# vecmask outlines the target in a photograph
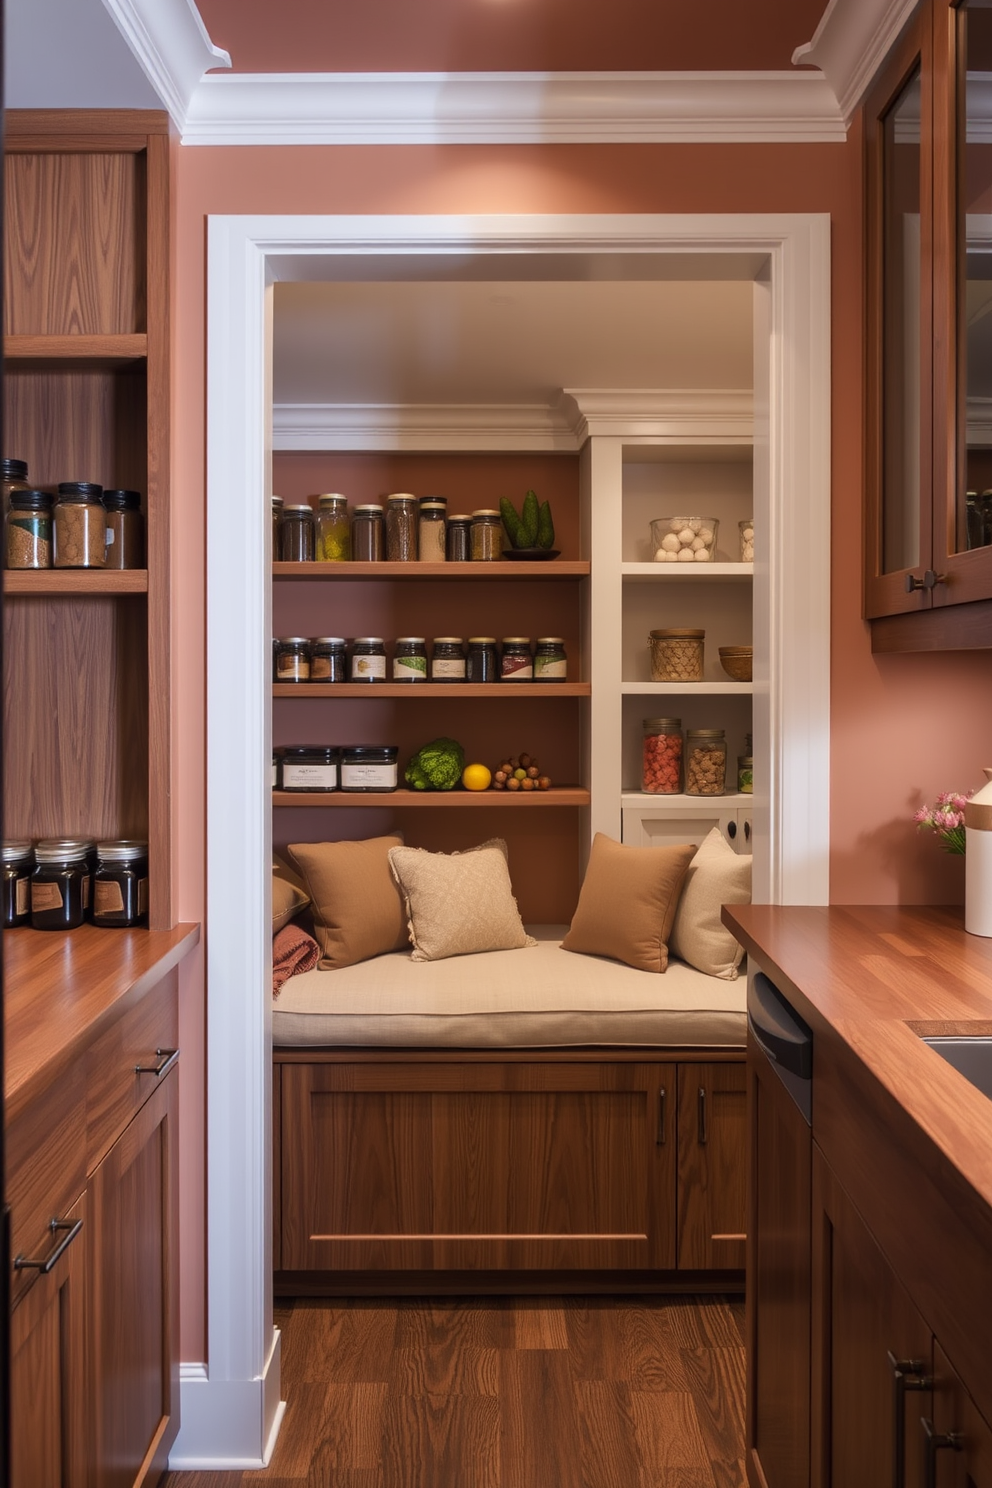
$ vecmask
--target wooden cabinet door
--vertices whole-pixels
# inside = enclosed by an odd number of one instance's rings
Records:
[[[716,1062],[678,1065],[678,1152],[679,1162],[677,1195],[678,1269],[743,1269],[745,1262],[746,1154],[747,1144],[746,1097],[746,1070],[743,1063]]]
[[[874,1488],[897,1483],[900,1488],[924,1488],[919,1419],[932,1416],[932,1335],[843,1188],[814,1145],[813,1170],[813,1488]]]
[[[978,1411],[962,1382],[936,1341],[934,1347],[934,1379],[932,1435],[920,1424],[922,1451],[934,1454],[935,1480],[937,1488],[992,1488],[992,1430]]]
[[[12,1313],[10,1373],[11,1395],[11,1447],[13,1488],[85,1488],[86,1452],[87,1380],[84,1353],[85,1305],[86,1198],[84,1194],[65,1218],[72,1222],[83,1219],[83,1228],[71,1241],[50,1272],[39,1275]]]
[[[177,1071],[171,1072],[149,1098],[93,1173],[89,1190],[91,1226],[88,1268],[89,1365],[94,1392],[91,1488],[121,1488],[158,1482],[178,1427],[178,1365],[176,1205]]]

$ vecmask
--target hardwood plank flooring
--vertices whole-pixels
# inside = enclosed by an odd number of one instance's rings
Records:
[[[744,1391],[743,1301],[718,1297],[645,1297],[434,1299],[302,1299],[277,1306],[275,1319],[282,1332],[282,1378],[287,1410],[272,1462],[266,1470],[166,1474],[161,1488],[564,1488],[745,1488],[743,1433]]]

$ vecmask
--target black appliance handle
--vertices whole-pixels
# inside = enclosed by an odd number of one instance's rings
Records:
[[[757,1042],[770,1059],[792,1074],[802,1079],[810,1079],[812,1075],[812,1034],[810,1029],[788,1005],[763,973],[755,972],[751,980],[748,992],[748,1019],[751,1030]]]

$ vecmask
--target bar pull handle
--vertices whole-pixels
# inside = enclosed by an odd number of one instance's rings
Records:
[[[697,1121],[697,1137],[699,1145],[705,1145],[708,1139],[707,1124],[707,1101],[705,1088],[700,1086],[698,1090]]]
[[[926,1439],[925,1454],[925,1469],[924,1480],[925,1488],[936,1488],[937,1478],[937,1452],[943,1449],[962,1450],[964,1443],[962,1433],[950,1432],[942,1434],[935,1432],[933,1422],[926,1418],[921,1418],[921,1425]]]
[[[658,1121],[656,1140],[656,1145],[665,1145],[667,1140],[666,1105],[667,1090],[665,1086],[661,1086],[659,1090]]]
[[[887,1355],[893,1374],[893,1488],[905,1488],[905,1436],[906,1404],[905,1398],[907,1391],[920,1391],[932,1389],[933,1380],[926,1373],[926,1361],[918,1359],[898,1359],[888,1350]]]
[[[143,1066],[139,1064],[134,1066],[134,1073],[139,1074],[152,1074],[159,1078],[168,1072],[178,1060],[180,1049],[166,1050],[158,1048],[155,1052],[159,1062],[155,1065]]]
[[[60,1233],[65,1232],[62,1238],[48,1255],[42,1258],[29,1258],[22,1255],[15,1257],[13,1267],[15,1271],[26,1269],[37,1269],[41,1275],[48,1275],[83,1228],[83,1220],[61,1220],[53,1217],[48,1227],[53,1237]]]

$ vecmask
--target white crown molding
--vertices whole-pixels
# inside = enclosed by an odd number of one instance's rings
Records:
[[[797,48],[792,57],[793,64],[813,65],[820,69],[836,98],[845,126],[849,124],[872,80],[917,4],[919,0],[830,0],[811,41]]]
[[[578,448],[589,436],[606,436],[678,440],[708,438],[730,442],[751,440],[753,433],[753,395],[750,389],[688,390],[660,389],[564,389],[558,406],[567,418]]]
[[[233,74],[202,77],[190,101],[183,133],[184,145],[261,145],[553,143],[842,142],[847,133],[833,91],[820,73],[808,70],[797,72],[694,72],[334,74]],[[139,0],[104,0],[108,4],[136,4]]]
[[[193,0],[102,0],[105,6],[180,132],[184,129],[191,100],[207,69],[232,66],[228,52],[213,45]]]

